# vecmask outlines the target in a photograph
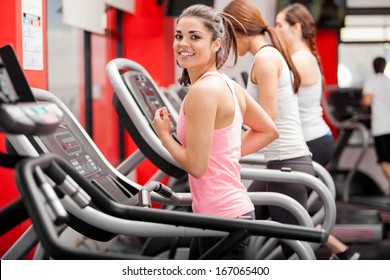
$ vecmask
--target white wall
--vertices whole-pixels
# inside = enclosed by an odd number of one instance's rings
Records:
[[[48,45],[47,49],[48,55],[48,90],[57,96],[71,111],[77,118],[79,114],[79,100],[80,70],[80,60],[79,62],[80,44],[79,46],[81,32],[76,28],[66,25],[62,21],[62,15],[60,11],[62,0],[51,0],[47,2],[47,35]]]

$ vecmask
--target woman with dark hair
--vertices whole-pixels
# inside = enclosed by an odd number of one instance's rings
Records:
[[[163,108],[157,110],[154,119],[154,126],[159,137],[164,146],[172,156],[189,174],[189,183],[192,196],[192,210],[196,213],[231,218],[254,219],[254,207],[248,195],[247,190],[241,181],[239,160],[241,156],[255,152],[272,142],[278,135],[276,127],[264,110],[253,100],[243,88],[218,70],[225,64],[231,50],[237,60],[235,33],[229,20],[208,6],[202,5],[195,5],[188,8],[178,17],[173,48],[175,57],[178,64],[184,70],[179,82],[183,85],[189,85],[189,89],[181,106],[177,128],[178,137],[183,145],[178,144],[171,134],[171,126],[167,109]],[[220,240],[216,238],[194,238],[191,244],[190,253],[190,259],[196,259],[216,244]],[[229,259],[245,259],[247,254],[248,238],[232,249],[224,258]],[[241,129],[243,124],[250,128],[243,134]]]

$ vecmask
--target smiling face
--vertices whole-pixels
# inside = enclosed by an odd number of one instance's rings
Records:
[[[189,70],[195,68],[208,68],[213,64],[215,64],[216,58],[216,52],[220,47],[221,39],[212,40],[212,34],[206,27],[202,19],[189,16],[181,18],[177,25],[173,47],[175,58],[180,66]]]

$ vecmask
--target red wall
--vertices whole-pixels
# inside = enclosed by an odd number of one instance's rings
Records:
[[[8,0],[0,0],[0,47],[10,43],[13,46],[17,56],[21,65],[23,65],[22,56],[23,49],[22,46],[22,25],[21,4],[21,0],[10,1]],[[47,73],[46,28],[46,1],[42,0],[42,15],[43,45],[43,60],[44,70],[25,70],[24,72],[30,85],[33,87],[38,87],[46,90],[48,85],[47,77]],[[13,174],[13,170],[0,168],[0,176],[1,180],[0,187],[0,209],[9,203],[15,200],[19,195],[14,182]],[[27,221],[13,230],[1,236],[0,237],[0,256],[2,256],[8,249],[27,228],[31,224]],[[5,150],[4,144],[5,140],[3,133],[0,136],[0,150],[4,152]]]
[[[317,42],[319,54],[322,60],[323,67],[326,83],[326,85],[337,85],[337,75],[338,53],[338,31],[335,29],[319,29],[317,33]]]
[[[337,85],[338,48],[338,30],[334,29],[319,29],[317,33],[317,44],[320,57],[322,61],[324,74],[325,78],[326,86],[330,86]],[[324,114],[324,118],[330,127],[332,131],[334,137],[337,137],[338,133],[337,129],[333,127]],[[325,97],[327,97],[327,93],[325,91]]]
[[[156,0],[136,0],[136,13],[131,15],[123,12],[123,34],[117,34],[115,19],[116,15],[115,9],[109,10],[107,20],[107,32],[106,36],[93,34],[91,38],[92,42],[92,83],[100,94],[93,101],[93,112],[94,116],[93,125],[93,138],[98,147],[107,158],[114,165],[118,163],[118,135],[117,131],[118,119],[111,102],[113,92],[106,75],[105,68],[107,62],[116,56],[116,41],[122,36],[124,49],[124,57],[137,61],[146,68],[159,85],[166,86],[174,83],[174,71],[172,47],[173,39],[173,18],[164,18],[163,5],[157,5]],[[0,46],[7,44],[12,44],[22,66],[22,43],[21,0],[12,1],[0,0],[0,16],[2,27],[0,31]],[[28,81],[32,87],[47,89],[48,85],[47,68],[46,13],[46,1],[42,0],[43,9],[42,14],[44,69],[39,71],[28,70],[24,71]],[[18,193],[14,183],[13,170],[0,169],[0,176],[2,184],[0,186],[0,207],[3,207],[18,197]],[[28,223],[0,237],[0,255],[3,255],[8,248],[27,227]],[[137,170],[137,179],[142,185],[157,169],[151,163],[146,162]],[[83,77],[80,77],[80,123],[85,123],[83,114],[84,92]],[[126,151],[127,155],[131,154],[136,148],[128,136],[126,142],[127,146]],[[81,63],[83,60],[83,32],[80,30],[80,43],[79,54]],[[0,135],[0,149],[5,152],[4,141],[4,136]],[[79,68],[84,69],[82,63]]]
[[[173,18],[164,18],[164,10],[162,5],[157,5],[156,0],[137,0],[134,14],[123,13],[123,31],[121,35],[117,33],[115,21],[116,14],[115,10],[110,10],[108,14],[106,36],[92,35],[92,83],[101,89],[102,97],[93,100],[93,140],[108,160],[115,165],[119,164],[118,153],[118,122],[117,115],[112,105],[112,98],[113,90],[107,78],[105,71],[106,63],[117,56],[116,49],[117,40],[123,39],[123,57],[133,60],[143,65],[150,74],[160,86],[167,86],[174,83],[174,70],[172,46],[173,42]],[[141,184],[148,180],[158,169],[146,160],[137,170],[136,179]],[[126,132],[125,146],[127,156],[134,152],[137,148]],[[80,121],[84,124],[84,85],[80,85]],[[82,47],[79,55],[82,55]]]

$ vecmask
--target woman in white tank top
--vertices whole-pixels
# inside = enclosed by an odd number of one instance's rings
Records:
[[[306,7],[300,4],[295,4],[287,7],[278,14],[276,20],[276,32],[285,39],[286,45],[292,56],[293,61],[299,72],[301,77],[301,85],[299,89],[298,99],[300,115],[305,139],[313,155],[313,160],[324,166],[330,161],[334,148],[334,140],[330,129],[323,118],[323,110],[321,106],[321,100],[324,87],[321,62],[317,50],[315,40],[315,31],[316,33],[315,21]]]
[[[324,166],[330,161],[335,147],[334,140],[330,129],[323,118],[323,110],[321,106],[321,100],[323,92],[324,80],[321,62],[317,50],[315,40],[316,27],[314,19],[308,9],[301,4],[296,3],[288,6],[278,13],[276,20],[276,32],[285,39],[286,45],[292,57],[293,62],[299,72],[301,79],[301,85],[299,89],[298,98],[300,117],[303,129],[304,136],[308,146],[313,155],[313,160]],[[356,252],[352,252],[349,247],[331,235],[325,245],[332,253],[331,259],[358,259],[361,255]]]
[[[223,14],[230,18],[236,32],[238,51],[240,56],[250,52],[254,57],[253,64],[250,70],[247,89],[250,94],[256,99],[277,125],[279,137],[264,149],[267,168],[280,170],[283,166],[293,170],[307,173],[314,176],[314,171],[311,159],[311,154],[304,139],[299,113],[297,94],[300,83],[299,74],[286,50],[279,40],[274,29],[266,24],[258,8],[247,0],[236,0],[231,2],[223,9]],[[307,190],[305,185],[297,183],[284,182],[286,183],[266,182],[266,191],[283,193],[295,199],[307,209]],[[271,218],[278,222],[290,224],[298,224],[297,220],[287,211],[279,207],[271,206],[267,208]],[[289,247],[282,244],[283,253],[287,259],[293,252]],[[255,182],[249,187],[249,191],[259,191],[258,186],[262,186],[264,182]],[[272,46],[266,41],[266,35],[271,38]]]

